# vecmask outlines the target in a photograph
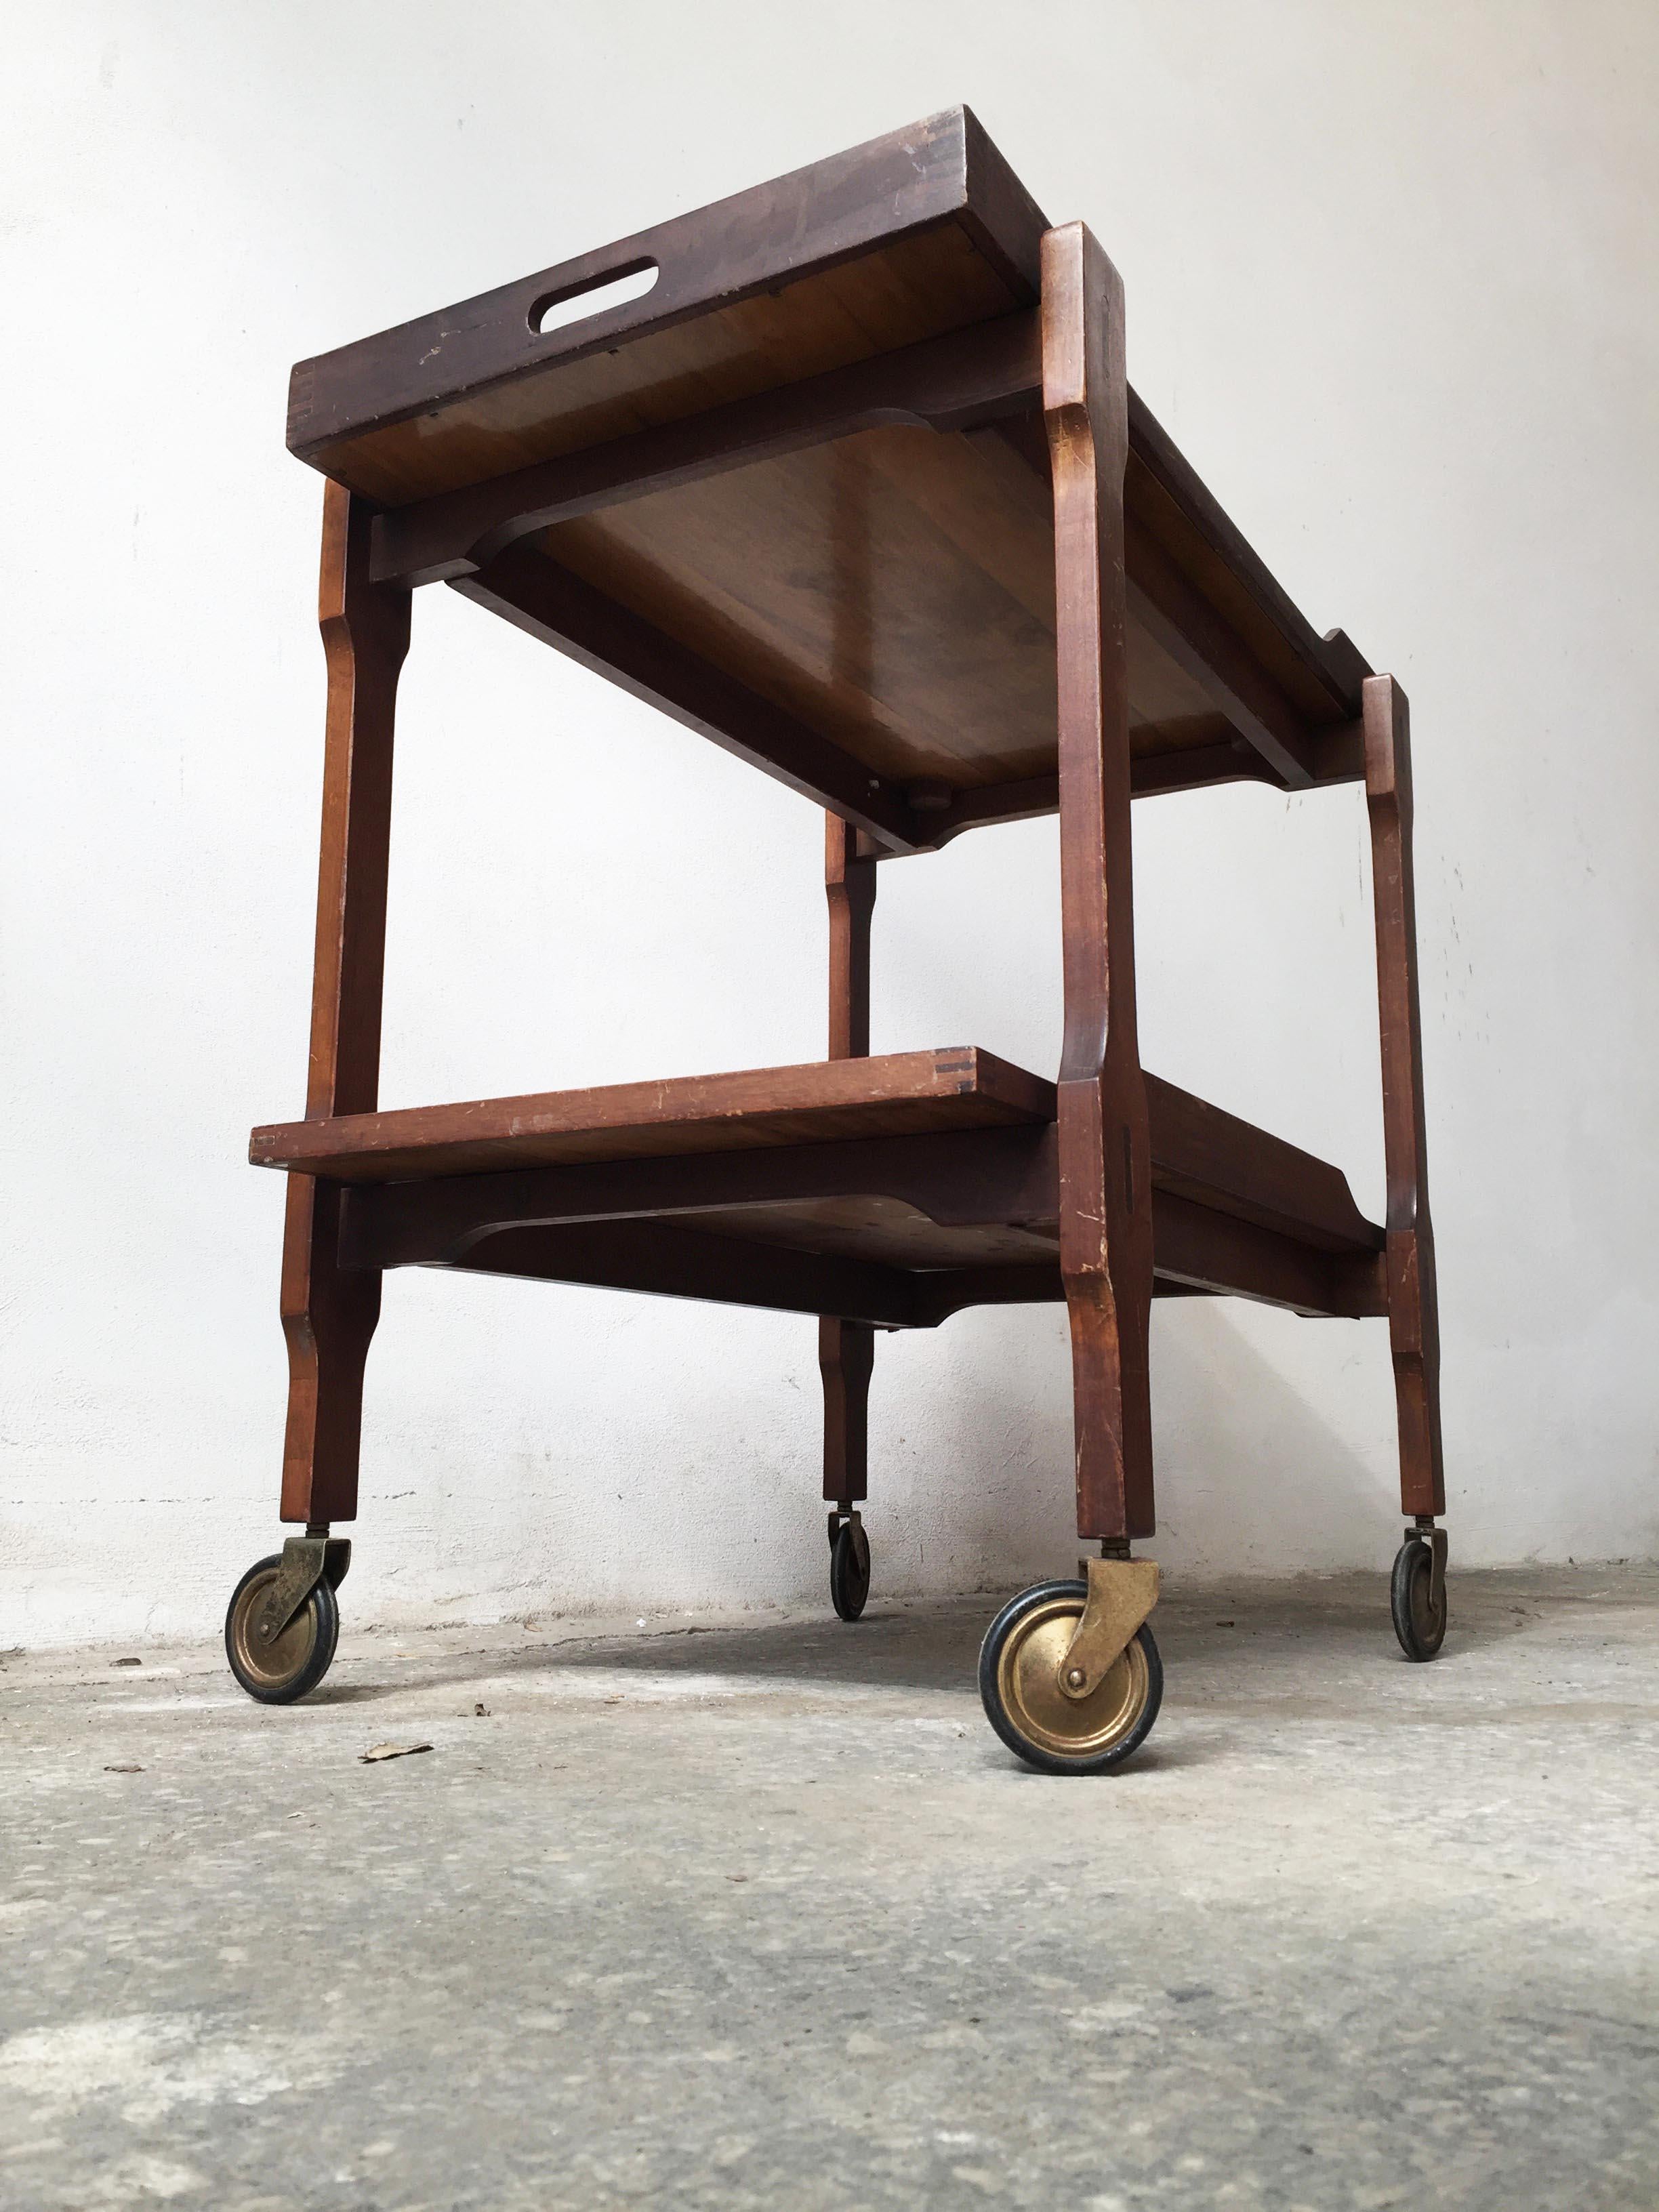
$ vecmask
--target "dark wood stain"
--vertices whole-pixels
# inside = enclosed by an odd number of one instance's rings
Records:
[[[969,112],[961,109],[296,368],[289,442],[326,477],[321,602],[328,701],[311,1055],[304,1118],[254,1131],[250,1156],[289,1176],[281,1308],[291,1364],[283,1516],[318,1523],[354,1514],[364,1365],[386,1268],[420,1264],[753,1304],[818,1316],[825,1498],[841,1514],[865,1498],[874,1331],[936,1325],[969,1304],[1064,1301],[1073,1342],[1078,1532],[1115,1541],[1153,1530],[1149,1319],[1154,1297],[1232,1293],[1315,1315],[1388,1316],[1399,1407],[1402,1504],[1417,1516],[1444,1509],[1437,1314],[1417,982],[1408,724],[1404,696],[1338,631],[1316,634],[1126,382],[1122,285],[1083,225],[1051,228]],[[382,1112],[378,1085],[394,702],[414,587],[440,580],[825,807],[830,1012],[823,1062]],[[1372,830],[1389,1198],[1385,1227],[1364,1220],[1339,1170],[1143,1071],[1137,1036],[1129,812],[1135,798],[1247,778],[1290,791],[1364,779]],[[1054,1083],[971,1047],[870,1055],[870,936],[879,860],[1059,809],[1065,1040]],[[539,336],[541,307],[631,268],[659,271],[644,297]]]

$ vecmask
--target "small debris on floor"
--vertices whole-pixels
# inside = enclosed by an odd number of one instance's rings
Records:
[[[142,1765],[137,1764],[122,1763],[105,1765],[103,1771],[109,1773],[125,1774],[139,1773],[144,1771]]]
[[[374,1763],[431,1751],[434,1747],[428,1741],[401,1744],[387,1742],[374,1745],[360,1756],[360,1763]]]
[[[483,1702],[476,1702],[473,1708],[474,1717],[489,1717],[489,1710]]]
[[[726,1877],[730,1882],[741,1884],[747,1882],[749,1877],[744,1874],[732,1874]]]
[[[140,1667],[143,1663],[141,1658],[135,1656],[126,1656],[116,1660],[112,1662],[112,1667],[118,1668]]]
[[[1236,1620],[1232,1619],[1221,1619],[1217,1620],[1215,1624],[1218,1627],[1227,1628],[1233,1628],[1236,1625]]]

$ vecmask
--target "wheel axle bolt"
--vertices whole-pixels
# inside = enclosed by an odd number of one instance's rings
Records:
[[[1066,1686],[1073,1689],[1082,1688],[1086,1680],[1085,1673],[1081,1668],[1073,1667],[1067,1670],[1066,1677]]]

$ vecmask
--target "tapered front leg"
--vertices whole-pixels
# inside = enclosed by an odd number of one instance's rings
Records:
[[[1377,953],[1387,1182],[1387,1264],[1390,1340],[1397,1397],[1402,1510],[1409,1516],[1435,1517],[1445,1510],[1439,1387],[1439,1344],[1434,1248],[1429,1210],[1412,840],[1413,807],[1407,702],[1392,676],[1370,678],[1364,685],[1363,720],[1368,811],[1370,822]]]
[[[1122,289],[1117,273],[1083,224],[1048,232],[1042,243],[1043,404],[1054,483],[1059,696],[1059,757],[1065,1029],[1058,1101],[1060,1261],[1073,1341],[1078,1533],[1115,1544],[1154,1531],[1149,1360],[1152,1260],[1149,1122],[1135,1028],[1123,494],[1127,443]]]
[[[370,1111],[377,1105],[396,684],[410,635],[410,592],[368,581],[369,512],[363,502],[331,481],[325,489],[319,613],[328,674],[324,796],[307,1118]],[[337,1263],[338,1185],[298,1175],[289,1179],[280,1306],[291,1372],[281,1506],[282,1519],[315,1524],[356,1516],[363,1368],[380,1308],[380,1274],[343,1271]]]

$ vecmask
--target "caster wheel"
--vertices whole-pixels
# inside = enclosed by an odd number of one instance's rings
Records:
[[[1071,1699],[1059,1687],[1058,1668],[1084,1612],[1088,1584],[1081,1581],[1055,1581],[1031,1588],[1014,1598],[993,1621],[981,1646],[978,1681],[987,1717],[1004,1743],[1030,1766],[1049,1773],[1092,1773],[1116,1767],[1130,1758],[1150,1733],[1159,1710],[1164,1684],[1161,1661],[1151,1630],[1143,1625],[1094,1692],[1080,1700]]]
[[[835,1611],[842,1620],[850,1622],[860,1619],[866,1604],[871,1578],[871,1548],[860,1520],[842,1521],[831,1540],[830,1591]]]
[[[279,1553],[258,1561],[244,1575],[233,1596],[226,1616],[225,1643],[229,1666],[240,1685],[256,1700],[269,1704],[289,1704],[305,1696],[321,1681],[335,1656],[340,1615],[334,1589],[326,1580],[319,1583],[289,1624],[271,1644],[262,1642],[253,1630],[268,1589],[283,1563]]]
[[[1441,1649],[1446,1628],[1448,1609],[1443,1593],[1437,1612],[1432,1603],[1432,1553],[1428,1545],[1408,1535],[1395,1559],[1391,1580],[1391,1611],[1395,1630],[1402,1650],[1412,1661],[1425,1662],[1433,1659]]]

